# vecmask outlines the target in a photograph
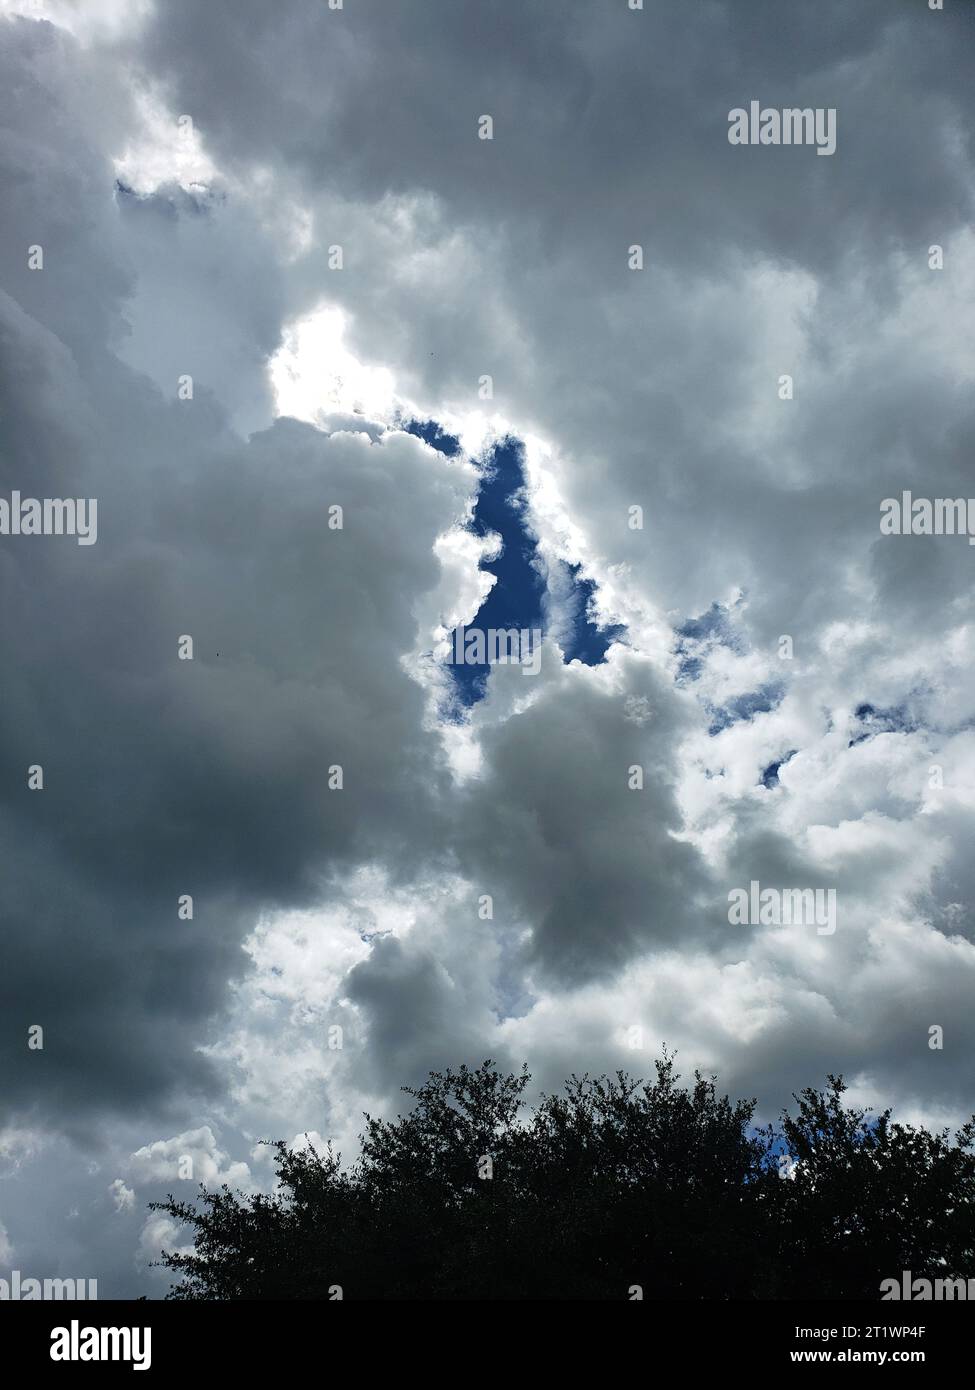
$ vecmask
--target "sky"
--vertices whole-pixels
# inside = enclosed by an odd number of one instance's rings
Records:
[[[351,1160],[364,1113],[394,1115],[429,1069],[493,1058],[553,1092],[571,1072],[648,1074],[663,1045],[773,1120],[794,1091],[842,1072],[852,1099],[940,1129],[975,1109],[975,706],[975,551],[962,535],[882,532],[885,499],[975,497],[975,238],[973,220],[975,9],[965,0],[747,0],[347,0],[334,10],[325,0],[0,0],[0,497],[97,499],[97,537],[0,534],[0,1276],[97,1278],[100,1298],[164,1295],[169,1279],[151,1262],[188,1236],[148,1202],[222,1182],[252,1193],[274,1183],[265,1139],[328,1141]],[[732,143],[730,114],[751,107],[835,112],[835,146]],[[730,895],[750,886],[835,893],[835,929],[729,919]],[[537,663],[450,663],[460,628],[537,631]]]

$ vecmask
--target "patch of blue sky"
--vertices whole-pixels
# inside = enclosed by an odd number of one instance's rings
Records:
[[[783,698],[785,691],[784,684],[777,682],[770,682],[754,691],[748,692],[734,697],[721,706],[708,706],[711,721],[708,731],[711,736],[715,736],[736,723],[750,720],[760,713],[766,713],[777,707]]]
[[[697,680],[701,675],[708,652],[716,646],[723,646],[735,652],[742,651],[742,642],[733,629],[729,609],[715,601],[704,614],[688,619],[675,629],[677,639],[675,651],[679,659],[676,682],[681,685]]]
[[[403,430],[420,438],[430,446],[449,457],[454,457],[461,453],[461,444],[459,438],[448,433],[434,420],[409,419],[400,422],[400,426]]]
[[[793,757],[799,750],[791,749],[779,759],[769,764],[762,772],[760,778],[760,783],[768,789],[773,789],[780,785],[779,774],[781,767]]]
[[[919,720],[910,713],[905,705],[901,704],[884,708],[865,702],[857,706],[853,715],[860,725],[860,730],[849,740],[848,747],[852,747],[883,733],[900,732],[914,733],[920,726]]]
[[[496,539],[498,548],[480,566],[496,580],[477,613],[466,626],[466,630],[532,633],[532,642],[548,630],[555,599],[559,612],[559,635],[565,661],[577,659],[591,666],[604,661],[609,647],[625,630],[619,626],[601,627],[594,614],[595,581],[581,577],[581,566],[559,562],[559,575],[547,574],[538,556],[537,540],[528,515],[523,445],[511,436],[493,446],[481,467],[481,482],[469,527],[477,537]],[[459,719],[486,694],[491,662],[451,661],[453,700],[447,717]],[[433,421],[410,420],[402,427],[451,457],[460,450],[459,442]],[[457,629],[450,634],[451,657],[459,655]]]

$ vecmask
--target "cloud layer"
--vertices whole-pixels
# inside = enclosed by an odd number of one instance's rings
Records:
[[[146,1213],[146,1201],[200,1181],[268,1185],[266,1137],[328,1136],[350,1153],[363,1109],[395,1110],[398,1089],[432,1067],[495,1056],[553,1088],[571,1070],[645,1069],[664,1040],[773,1114],[795,1088],[842,1070],[860,1095],[939,1124],[972,1111],[973,831],[972,550],[961,536],[880,536],[879,507],[886,496],[968,497],[973,479],[972,13],[914,3],[699,5],[421,3],[267,6],[252,0],[160,0],[153,6],[4,6],[0,60],[0,495],[98,498],[98,544],[83,548],[68,537],[0,537],[0,833],[4,850],[0,1261],[39,1276],[99,1277],[101,1296],[163,1289],[147,1262],[182,1233]],[[538,676],[498,666],[465,722],[446,721],[436,641],[481,608],[490,542],[469,529],[486,451],[509,434],[525,443],[528,525],[554,609]],[[751,102],[837,109],[837,151],[729,145],[728,111]],[[751,883],[837,890],[837,931],[728,924],[728,891]],[[598,618],[621,631],[602,662],[566,661],[555,580],[564,562],[590,583]],[[463,441],[453,456],[402,428],[412,418],[435,420]]]

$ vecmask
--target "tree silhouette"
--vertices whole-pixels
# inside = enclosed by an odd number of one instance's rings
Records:
[[[783,1183],[777,1206],[791,1243],[792,1263],[781,1279],[782,1297],[875,1298],[880,1277],[899,1277],[904,1269],[930,1278],[975,1276],[975,1126],[971,1121],[958,1131],[952,1144],[948,1130],[933,1134],[923,1128],[891,1123],[889,1109],[870,1121],[867,1111],[843,1107],[844,1082],[831,1074],[826,1092],[805,1089],[797,1098],[798,1116],[783,1116],[784,1140],[797,1165],[793,1182]]]
[[[181,1277],[168,1297],[182,1299],[701,1299],[837,1298],[877,1300],[880,1282],[909,1268],[915,1276],[975,1276],[975,1125],[969,1123],[952,1139],[843,1106],[844,1082],[830,1075],[826,1091],[803,1090],[796,1115],[782,1114],[782,1131],[754,1126],[755,1100],[732,1102],[697,1072],[686,1089],[666,1052],[652,1081],[573,1075],[560,1095],[543,1096],[528,1116],[520,1115],[529,1074],[505,1075],[487,1061],[478,1068],[433,1072],[420,1088],[403,1088],[415,1101],[410,1111],[390,1122],[367,1117],[360,1155],[347,1170],[334,1152],[275,1144],[278,1187],[271,1196],[202,1190],[198,1202],[152,1203],[194,1232],[193,1253],[164,1252],[162,1263]]]

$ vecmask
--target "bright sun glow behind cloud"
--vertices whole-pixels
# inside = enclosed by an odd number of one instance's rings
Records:
[[[201,138],[191,118],[187,115],[175,116],[168,109],[158,91],[145,89],[134,93],[135,106],[142,123],[138,135],[127,144],[121,155],[113,160],[117,177],[128,187],[143,196],[152,193],[161,185],[174,181],[185,188],[210,185],[216,177],[216,171],[202,144]]]
[[[68,30],[83,44],[94,42],[112,42],[137,31],[152,12],[151,0],[0,0],[0,14],[14,15],[37,20],[46,20]]]
[[[317,425],[331,412],[358,413],[373,419],[387,420],[394,408],[393,374],[385,368],[363,364],[345,347],[346,315],[338,307],[322,305],[306,317],[293,321],[284,331],[282,345],[270,360],[269,369],[278,413]]]

